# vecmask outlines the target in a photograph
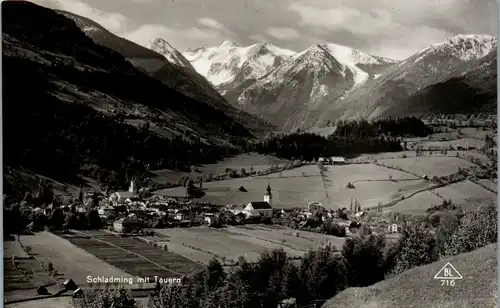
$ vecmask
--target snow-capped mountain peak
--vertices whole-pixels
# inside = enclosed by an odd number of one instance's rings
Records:
[[[233,42],[229,40],[226,40],[222,42],[219,45],[219,47],[224,48],[224,47],[228,48],[237,47],[237,45]]]
[[[497,48],[497,38],[488,35],[466,34],[460,34],[438,43],[431,45],[420,52],[421,53],[429,52],[433,51],[442,52],[453,55],[455,57],[465,61],[480,59],[482,58]]]
[[[394,63],[398,62],[391,59],[370,55],[363,52],[357,49],[352,48],[337,44],[332,43],[328,43],[322,45],[325,49],[329,51],[331,55],[335,57],[340,63],[345,64],[354,65],[358,64],[375,65]]]
[[[162,55],[171,63],[183,67],[192,68],[191,64],[178,50],[173,47],[165,40],[161,38],[156,38],[151,41],[148,48]]]
[[[270,44],[260,43],[255,44],[245,47],[240,47],[230,41],[225,41],[218,45],[218,46],[200,49],[186,51],[183,55],[201,75],[205,76],[212,84],[217,86],[235,80],[254,79],[266,74],[285,59],[296,52],[279,48]]]

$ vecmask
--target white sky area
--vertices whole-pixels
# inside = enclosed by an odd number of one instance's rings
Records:
[[[65,10],[94,20],[113,33],[145,46],[153,39],[159,37],[164,39],[181,52],[191,48],[214,46],[227,39],[242,47],[258,42],[268,42],[274,45],[296,51],[301,51],[316,43],[335,43],[359,49],[367,53],[400,60],[432,44],[458,34],[487,34],[497,37],[497,7],[494,0],[223,0],[41,0],[34,0],[35,3],[51,8]]]

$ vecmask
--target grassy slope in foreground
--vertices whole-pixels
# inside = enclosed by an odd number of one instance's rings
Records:
[[[323,304],[323,308],[341,307],[346,308],[384,308],[403,307],[408,308],[412,307],[419,308],[466,308],[497,307],[497,244],[493,244],[478,250],[452,257],[434,263],[409,270],[395,277],[378,283],[372,286],[363,288],[349,288]],[[456,281],[455,287],[441,285],[440,280],[435,280],[433,276],[449,261],[464,278]]]

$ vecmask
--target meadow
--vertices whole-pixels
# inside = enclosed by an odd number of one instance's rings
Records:
[[[244,256],[249,262],[255,262],[262,252],[281,248],[290,256],[300,257],[307,251],[318,247],[330,241],[338,247],[343,245],[345,238],[341,238],[322,234],[300,231],[282,227],[261,225],[248,225],[244,226],[229,226],[222,229],[214,229],[206,227],[181,228],[163,229],[156,229],[154,232],[169,236],[168,241],[164,242],[159,242],[160,245],[165,243],[170,251],[188,256],[198,262],[206,264],[214,257],[220,260],[230,260],[237,261],[240,256]],[[190,253],[189,250],[198,252],[198,254]]]
[[[445,186],[434,190],[435,193],[444,198],[450,200],[455,204],[459,206],[463,206],[468,207],[472,206],[476,207],[482,204],[495,204],[497,201],[497,195],[485,189],[479,185],[475,183],[468,180],[467,180]]]
[[[376,206],[379,202],[386,203],[423,188],[429,186],[428,182],[411,174],[378,166],[373,164],[351,164],[342,166],[325,165],[326,169],[322,177],[316,165],[309,165],[264,176],[241,178],[204,183],[203,188],[205,195],[202,200],[220,204],[246,204],[250,202],[263,200],[263,196],[268,183],[271,187],[273,196],[273,207],[280,208],[305,207],[312,201],[318,201],[328,208],[336,208],[349,207],[351,199],[358,199],[362,206]],[[174,197],[185,197],[185,188],[181,187],[158,190],[154,193]],[[347,188],[348,181],[352,183],[356,188]],[[247,191],[239,191],[241,186]]]
[[[484,140],[473,138],[461,138],[457,139],[443,141],[439,141],[437,140],[433,141],[431,140],[422,142],[421,144],[424,149],[436,148],[437,149],[448,149],[451,147],[456,148],[460,146],[464,148],[474,147],[474,148],[478,149],[484,145]]]
[[[77,285],[87,285],[86,278],[88,276],[96,277],[102,275],[108,277],[112,276],[117,277],[125,277],[132,278],[133,276],[126,273],[118,268],[111,266],[94,255],[92,251],[86,251],[76,246],[69,241],[54,234],[47,232],[40,232],[33,235],[23,235],[19,238],[24,247],[30,246],[34,257],[40,262],[47,264],[51,262],[58,273],[58,280],[63,280],[69,278],[73,279]],[[84,241],[87,239],[80,239],[74,238],[74,242]]]
[[[430,178],[436,176],[447,176],[458,172],[460,168],[468,168],[474,165],[474,164],[463,159],[454,157],[438,156],[420,156],[422,157],[403,158],[395,159],[379,160],[378,163],[388,166],[401,168],[403,170],[413,174],[417,174],[420,176],[426,175]]]
[[[455,256],[426,265],[414,268],[404,272],[394,277],[364,288],[348,288],[325,303],[324,308],[342,307],[349,308],[370,307],[374,308],[393,307],[395,302],[397,307],[413,307],[417,308],[440,307],[454,307],[458,308],[481,307],[497,307],[497,245],[493,244],[479,249],[475,251]],[[462,276],[463,280],[456,280],[453,287],[441,285],[441,281],[433,278],[447,262],[451,263]]]
[[[162,183],[168,182],[173,183],[177,183],[181,177],[188,176],[195,179],[199,176],[205,176],[211,173],[215,175],[226,174],[226,168],[235,169],[239,174],[242,168],[246,170],[246,172],[250,172],[250,169],[257,172],[269,169],[273,165],[283,165],[289,163],[289,160],[281,159],[273,156],[254,153],[248,153],[226,158],[216,163],[200,166],[196,166],[197,170],[190,172],[185,172],[167,169],[159,170],[152,172],[156,175],[155,182]]]

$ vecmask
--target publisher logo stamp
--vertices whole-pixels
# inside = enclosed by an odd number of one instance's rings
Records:
[[[459,280],[464,278],[462,276],[455,267],[449,262],[447,262],[434,277],[434,279],[440,280],[442,286],[451,286],[451,287],[455,286],[455,280]]]

